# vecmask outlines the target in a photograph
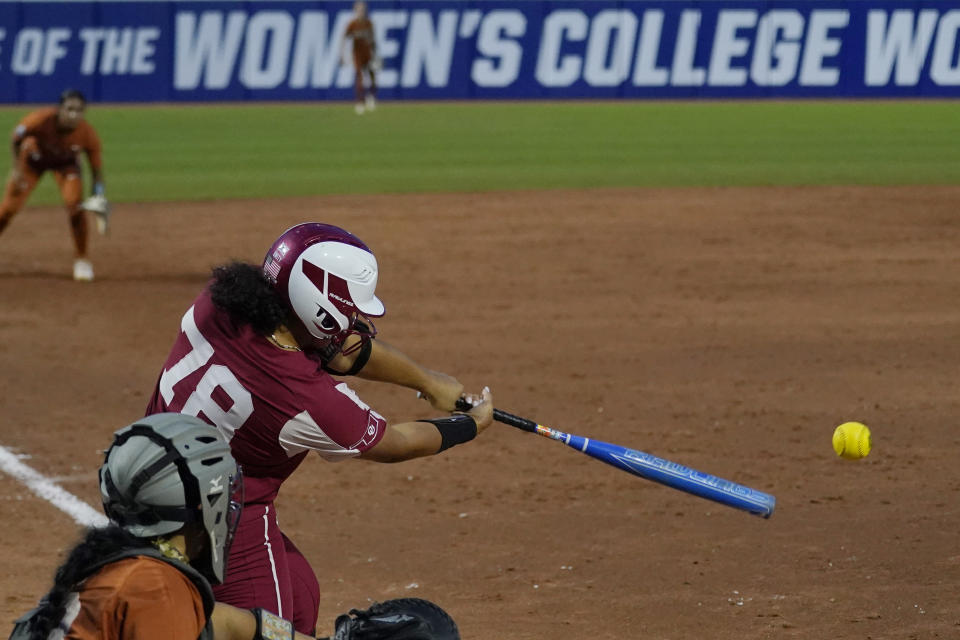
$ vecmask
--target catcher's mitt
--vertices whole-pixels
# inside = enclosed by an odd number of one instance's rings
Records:
[[[106,234],[109,228],[110,205],[105,196],[101,195],[93,195],[82,202],[81,208],[86,211],[93,213],[96,218],[98,232],[102,235]]]
[[[340,616],[336,619],[334,636],[330,640],[461,640],[456,624],[444,610],[432,602],[416,598],[402,598],[373,604],[370,608],[363,610],[352,609],[349,613]]]

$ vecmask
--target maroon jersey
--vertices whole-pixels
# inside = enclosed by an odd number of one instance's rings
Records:
[[[194,415],[216,426],[230,443],[233,455],[244,470],[246,503],[272,502],[281,484],[303,460],[309,450],[314,450],[330,461],[358,455],[376,444],[384,434],[386,421],[361,401],[352,389],[323,371],[317,362],[300,351],[283,350],[257,334],[247,325],[236,325],[227,313],[216,308],[205,289],[182,318],[181,331],[168,357],[147,410],[147,415],[168,411]]]

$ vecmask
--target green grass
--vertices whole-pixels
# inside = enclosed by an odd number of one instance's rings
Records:
[[[115,202],[264,197],[317,194],[655,186],[850,184],[936,184],[960,182],[960,103],[945,101],[917,102],[810,102],[729,102],[383,103],[377,112],[358,117],[348,104],[267,104],[215,106],[91,106],[88,115],[104,141],[108,193]],[[29,108],[0,107],[0,131],[9,131]],[[32,201],[49,203],[57,200],[51,181],[47,178]]]

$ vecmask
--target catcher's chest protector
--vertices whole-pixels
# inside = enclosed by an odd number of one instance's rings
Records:
[[[198,572],[188,565],[168,558],[152,547],[144,547],[125,550],[112,555],[93,565],[85,571],[84,579],[95,573],[102,567],[126,558],[140,556],[151,557],[165,562],[173,566],[187,576],[195,585],[200,593],[207,622],[197,640],[213,640],[213,631],[210,620],[215,600],[209,582]],[[43,600],[40,605],[14,621],[14,628],[8,640],[29,640],[30,636],[29,623],[39,610]],[[171,614],[176,616],[178,611]]]

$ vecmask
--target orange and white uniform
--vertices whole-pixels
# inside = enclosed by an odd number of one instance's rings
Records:
[[[197,640],[207,623],[203,600],[197,587],[185,574],[169,563],[152,557],[136,556],[123,559],[104,566],[83,582],[79,595],[79,607],[69,607],[61,628],[67,628],[64,640]]]
[[[345,37],[352,39],[352,50],[354,65],[357,70],[365,69],[370,63],[372,59],[374,51],[374,30],[373,25],[368,17],[357,17],[350,22],[345,33]]]
[[[355,79],[355,96],[357,113],[362,113],[366,109],[374,109],[377,91],[376,74],[373,63],[376,49],[374,30],[373,24],[367,15],[364,4],[358,1],[357,5],[364,5],[362,9],[358,10],[353,19],[348,25],[344,35],[345,39],[351,40]],[[369,76],[369,91],[364,87],[364,75]]]
[[[81,121],[73,130],[65,131],[60,129],[57,122],[58,110],[55,106],[37,110],[24,117],[14,129],[11,142],[16,159],[16,168],[21,173],[18,180],[8,180],[0,210],[0,216],[9,217],[19,211],[45,171],[52,171],[59,188],[64,204],[72,211],[78,210],[82,197],[82,175],[79,159],[80,152],[85,153],[93,171],[98,174],[102,170],[101,143],[95,130],[87,121]]]

